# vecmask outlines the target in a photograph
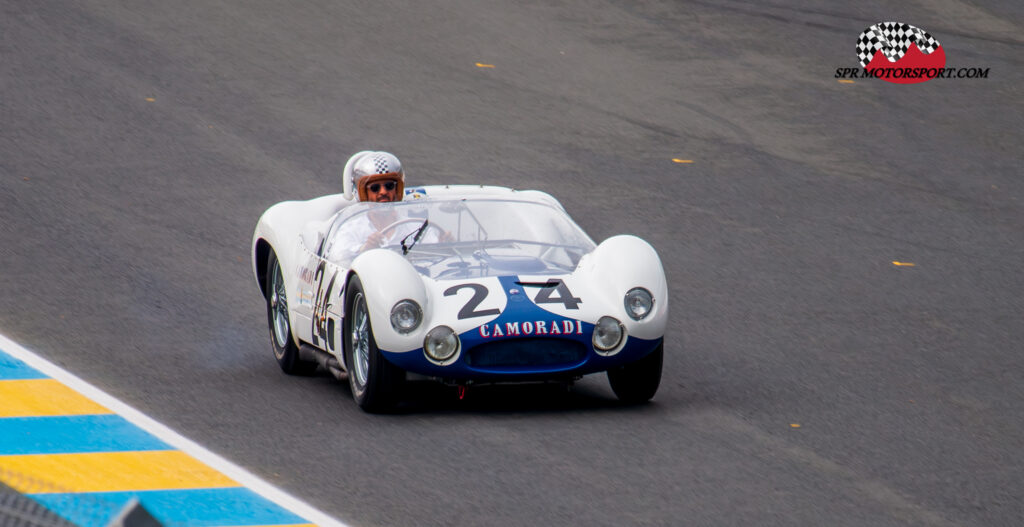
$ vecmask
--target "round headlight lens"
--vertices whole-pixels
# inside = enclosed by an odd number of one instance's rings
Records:
[[[428,357],[437,361],[444,361],[449,359],[456,354],[460,345],[459,339],[452,328],[442,325],[431,329],[427,334],[424,340],[424,350]]]
[[[598,321],[594,328],[592,340],[594,346],[597,350],[604,351],[608,351],[613,349],[618,346],[621,341],[623,334],[623,329],[621,323],[614,318],[607,316],[603,316]]]
[[[413,331],[420,325],[422,318],[422,310],[416,302],[409,299],[398,301],[392,308],[390,318],[392,327],[400,334],[407,334]]]
[[[624,298],[624,304],[628,315],[635,320],[640,320],[646,317],[652,310],[654,301],[653,297],[649,291],[644,288],[636,287],[627,292]]]

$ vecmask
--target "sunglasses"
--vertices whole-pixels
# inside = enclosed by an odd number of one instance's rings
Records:
[[[380,192],[382,186],[387,191],[392,191],[396,189],[397,183],[393,181],[389,181],[382,184],[380,183],[374,183],[368,186],[368,188],[371,192],[376,193]]]

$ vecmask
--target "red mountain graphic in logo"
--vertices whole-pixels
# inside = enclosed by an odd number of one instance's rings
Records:
[[[876,69],[919,68],[939,69],[944,67],[946,63],[945,51],[940,46],[932,53],[927,55],[920,51],[916,44],[911,44],[903,57],[895,62],[891,62],[881,50],[877,51],[873,59],[865,68],[870,72]],[[878,77],[889,82],[907,84],[925,82],[935,77],[938,73],[931,75],[923,75],[918,78],[897,78],[891,75]]]
[[[875,73],[876,78],[895,83],[907,84],[924,82],[933,79],[946,64],[945,53],[939,42],[921,28],[897,22],[882,22],[865,29],[858,40],[856,50],[861,64],[870,74],[878,70],[901,70],[899,74],[879,75]],[[925,74],[915,75],[907,75],[902,73],[915,69],[929,71]]]

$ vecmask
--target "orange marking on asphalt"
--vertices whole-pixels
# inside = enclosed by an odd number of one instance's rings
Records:
[[[847,79],[842,79],[838,80],[839,83],[850,84],[856,83],[855,82],[855,81]]]
[[[800,428],[801,426],[800,424],[796,423],[791,423],[790,426],[792,428]]]
[[[155,102],[155,98],[149,97],[148,97],[144,99],[148,102]]]
[[[693,163],[693,161],[694,160],[673,158],[672,161],[676,163],[680,163],[685,164]]]
[[[901,266],[914,267],[915,265],[914,263],[906,262],[893,261],[892,264],[896,266]]]
[[[491,64],[486,64],[477,62],[476,65],[477,67],[482,68],[494,68],[495,66]]]

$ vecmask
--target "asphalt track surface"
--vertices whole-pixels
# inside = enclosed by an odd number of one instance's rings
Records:
[[[356,525],[1019,525],[1024,519],[1024,183],[1022,179],[1022,5],[1018,2],[863,2],[825,7],[813,2],[454,1],[450,2],[84,2],[3,0],[0,17],[0,332],[327,513]],[[622,407],[601,375],[584,378],[568,395],[537,386],[479,389],[460,402],[451,390],[421,385],[404,413],[389,416],[365,415],[352,403],[347,385],[327,376],[291,377],[281,374],[270,352],[262,299],[250,274],[248,250],[255,219],[272,203],[340,191],[340,170],[350,153],[371,147],[397,152],[414,183],[481,183],[547,190],[598,241],[618,233],[636,233],[658,248],[673,295],[662,387],[651,405]],[[988,79],[940,79],[908,87],[871,79],[839,84],[834,70],[857,65],[853,43],[863,28],[888,19],[922,26],[943,44],[950,66],[991,68]]]

